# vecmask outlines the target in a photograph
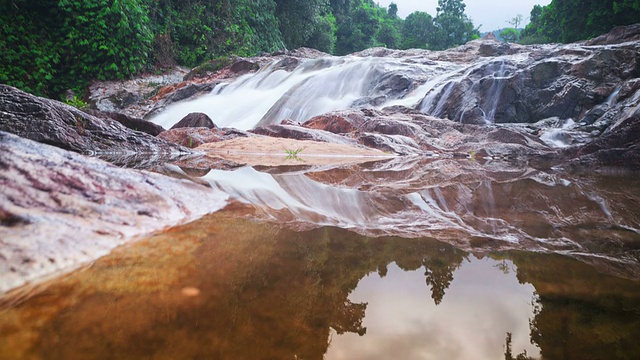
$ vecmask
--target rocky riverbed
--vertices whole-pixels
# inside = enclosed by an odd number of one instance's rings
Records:
[[[82,111],[54,100],[35,97],[12,87],[0,84],[0,215],[2,292],[93,260],[118,245],[145,234],[219,210],[230,198],[258,207],[257,218],[300,229],[331,225],[374,236],[389,235],[408,237],[437,236],[464,249],[521,249],[566,253],[613,273],[637,279],[640,232],[638,182],[624,180],[616,191],[607,184],[634,177],[640,167],[640,28],[631,26],[591,41],[576,44],[521,46],[485,38],[445,51],[371,49],[339,59],[307,48],[251,58],[239,58],[217,72],[178,70],[166,77],[149,76],[127,82],[95,83],[88,97],[92,110]],[[305,147],[291,141],[313,141],[316,156],[325,148],[329,162],[304,161]],[[366,160],[337,160],[358,153]],[[581,177],[596,172],[606,180]]]

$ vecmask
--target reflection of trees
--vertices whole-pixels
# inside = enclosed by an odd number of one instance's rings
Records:
[[[428,272],[427,279],[439,303],[464,256],[463,252],[432,239],[370,238],[336,228],[325,228],[299,233],[248,221],[224,218],[223,212],[160,235],[152,241],[155,246],[139,249],[125,260],[105,259],[102,267],[100,260],[89,270],[76,275],[75,283],[87,283],[80,293],[70,294],[68,284],[48,289],[50,293],[73,301],[44,325],[36,352],[46,349],[53,358],[87,358],[103,352],[105,358],[147,358],[159,354],[177,358],[249,359],[284,358],[322,359],[328,348],[331,328],[340,334],[348,332],[364,335],[367,331],[363,324],[367,303],[352,303],[348,297],[364,276],[375,271],[384,277],[391,262],[406,270],[416,270],[425,265]],[[127,269],[129,283],[116,291],[90,282],[96,275],[91,271],[110,266]],[[201,294],[188,301],[178,290],[186,285],[198,288]]]
[[[508,332],[507,331],[505,342],[505,360],[531,360],[534,358],[529,357],[526,350],[525,350],[521,353],[517,354],[516,357],[513,357],[512,350],[512,333]]]
[[[432,298],[436,306],[440,304],[445,294],[445,290],[449,287],[453,278],[454,271],[458,269],[464,257],[464,252],[449,246],[439,246],[437,254],[430,254],[424,258],[422,263],[425,268],[426,283],[431,289]]]
[[[362,328],[362,322],[364,318],[367,305],[367,303],[353,303],[347,299],[342,307],[339,308],[337,316],[331,326],[338,334],[342,334],[348,332],[356,333],[361,336],[366,335],[366,328]]]
[[[599,273],[593,268],[579,261],[557,255],[548,255],[518,252],[510,255],[517,267],[517,276],[521,283],[531,283],[536,289],[538,296],[533,300],[534,318],[530,320],[531,342],[537,344],[544,359],[640,359],[640,347],[637,342],[640,337],[640,283]]]

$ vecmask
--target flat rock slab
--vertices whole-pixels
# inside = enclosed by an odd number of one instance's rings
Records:
[[[43,278],[76,268],[108,253],[114,248],[136,237],[197,218],[226,206],[228,196],[218,190],[187,180],[180,180],[149,172],[120,168],[103,161],[28,140],[0,131],[0,293]]]
[[[231,139],[229,140],[201,145],[196,149],[208,152],[209,156],[232,161],[237,163],[255,166],[309,165],[326,165],[356,163],[375,161],[396,156],[376,149],[339,144],[305,140],[299,140],[284,138],[275,138],[264,136],[252,136]]]

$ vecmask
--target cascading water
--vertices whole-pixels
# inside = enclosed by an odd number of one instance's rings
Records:
[[[384,82],[394,80],[389,74],[397,74],[400,78],[404,72],[411,72],[412,76],[426,77],[420,73],[431,71],[428,67],[412,64],[402,64],[398,59],[347,57],[343,58],[332,57],[305,61],[292,72],[283,71],[277,61],[254,74],[245,75],[228,84],[218,85],[212,93],[194,100],[171,105],[164,111],[150,120],[166,128],[170,127],[191,112],[200,112],[208,114],[218,126],[247,130],[259,125],[275,124],[284,119],[303,121],[320,114],[332,111],[354,107],[372,107],[374,102],[384,103],[388,100],[401,97],[406,93],[394,94]]]
[[[174,104],[151,119],[167,129],[191,112],[202,112],[208,114],[218,126],[247,130],[257,126],[274,124],[286,119],[302,122],[314,116],[337,110],[368,107],[381,108],[392,105],[414,107],[427,114],[462,121],[463,114],[448,114],[452,95],[458,96],[468,109],[479,108],[484,113],[487,122],[493,122],[508,73],[508,63],[517,57],[509,56],[497,60],[483,59],[465,65],[433,61],[425,63],[386,57],[330,57],[303,61],[294,71],[288,72],[283,69],[282,60],[277,61],[255,73],[242,76],[232,82],[217,85],[212,93],[193,100]],[[464,91],[464,86],[474,89],[488,81],[492,84],[484,91]],[[485,99],[477,99],[478,94],[485,94]],[[480,80],[472,80],[480,75]]]
[[[488,77],[490,78],[491,84],[486,94],[485,98],[481,100],[482,107],[480,106],[484,113],[485,117],[484,121],[490,124],[495,123],[495,116],[501,96],[507,80],[506,76],[508,73],[504,60],[501,60],[496,66],[489,67],[490,74]],[[491,69],[497,67],[495,70]]]

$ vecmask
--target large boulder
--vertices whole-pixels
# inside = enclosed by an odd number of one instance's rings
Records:
[[[85,112],[99,118],[106,119],[105,118],[114,120],[120,123],[126,127],[133,130],[140,131],[144,132],[151,135],[156,136],[165,130],[162,126],[146,120],[130,116],[123,113],[116,112],[110,111],[102,111],[90,109]]]
[[[219,191],[188,180],[179,180],[153,173],[122,168],[103,161],[18,137],[5,132],[0,133],[0,215],[0,293],[32,281],[63,271],[68,271],[106,254],[112,249],[138,236],[189,220],[220,209],[226,202],[227,195]]]
[[[216,126],[208,115],[200,112],[194,112],[196,113],[191,113],[182,118],[179,122],[172,126],[171,129],[183,128],[192,127],[203,127],[211,129],[216,127]]]
[[[246,132],[231,128],[215,128],[211,129],[206,127],[185,127],[181,128],[173,128],[162,133],[158,137],[169,142],[190,148],[194,148],[206,143],[217,142],[232,139],[238,137],[245,137],[250,135]]]
[[[58,147],[64,149],[82,153],[101,153],[105,152],[132,153],[145,153],[166,154],[188,152],[188,149],[172,144],[143,132],[131,130],[112,119],[95,117],[66,104],[54,100],[37,97],[10,86],[0,84],[0,131],[12,133],[28,139]]]

